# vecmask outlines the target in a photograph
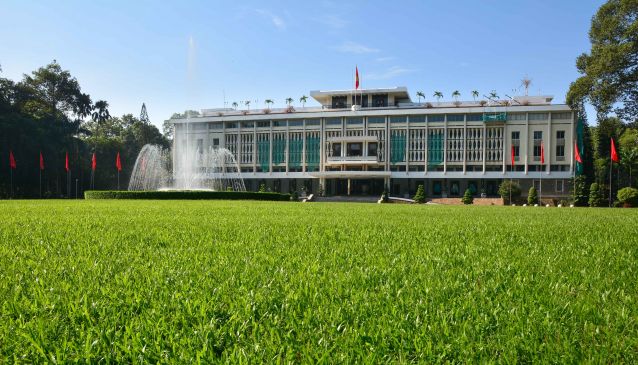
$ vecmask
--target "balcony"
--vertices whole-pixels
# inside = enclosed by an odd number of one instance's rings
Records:
[[[328,156],[327,158],[326,165],[377,165],[380,163],[378,157],[379,156]]]

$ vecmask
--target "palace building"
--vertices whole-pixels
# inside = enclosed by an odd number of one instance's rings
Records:
[[[245,110],[223,109],[204,109],[199,116],[170,120],[174,125],[174,168],[179,171],[180,153],[200,153],[207,148],[226,148],[237,158],[247,190],[257,190],[262,183],[271,191],[290,192],[295,190],[332,195],[380,195],[386,187],[394,197],[411,197],[422,183],[428,197],[460,197],[468,187],[478,195],[497,196],[498,187],[504,179],[512,179],[520,184],[524,195],[532,184],[542,185],[542,196],[560,198],[568,195],[574,173],[573,142],[576,129],[576,115],[566,104],[552,104],[552,96],[518,96],[512,98],[446,102],[413,102],[406,87],[391,88],[350,91],[313,91],[309,94],[319,103],[321,107]],[[199,168],[204,175],[208,169],[200,162]]]

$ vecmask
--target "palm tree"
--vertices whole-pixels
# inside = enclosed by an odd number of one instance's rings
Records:
[[[305,108],[305,104],[307,101],[308,97],[304,95],[302,95],[302,98],[301,96],[299,100],[301,104],[302,102],[302,107]]]
[[[249,100],[248,100],[243,103],[247,106],[248,112],[250,109],[250,105],[251,101]]]
[[[457,90],[456,90],[452,93],[452,97],[456,100],[454,101],[458,101],[458,99],[460,96],[461,95],[459,91]]]
[[[105,101],[101,100],[99,101],[98,101],[94,104],[93,109],[92,118],[100,124],[110,118],[110,114],[108,110],[109,104]]]
[[[439,91],[435,91],[433,95],[437,100],[437,103],[441,104],[440,103],[440,99],[443,97],[443,93]]]
[[[293,104],[294,99],[290,97],[286,98],[285,100],[289,107],[290,105],[291,107],[292,102]]]
[[[274,101],[271,99],[267,99],[264,101],[267,106],[268,110],[270,107],[270,105],[274,104]]]
[[[232,105],[235,110],[237,110],[238,104],[237,102],[233,102]]]
[[[417,96],[419,100],[419,105],[421,102],[421,98],[425,98],[425,96],[423,92],[421,91],[417,91],[416,93],[416,97]]]
[[[495,90],[494,89],[491,93],[490,91],[490,98],[494,99],[498,99],[498,96]]]
[[[474,100],[475,102],[478,97],[479,95],[479,92],[477,90],[473,90],[471,93]]]

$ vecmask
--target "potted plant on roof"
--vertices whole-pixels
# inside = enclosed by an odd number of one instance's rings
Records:
[[[417,90],[416,95],[419,101],[419,105],[421,103],[421,99],[426,97],[422,91],[418,91]]]
[[[459,107],[461,103],[461,102],[458,101],[458,99],[460,96],[461,95],[459,91],[457,90],[456,90],[452,93],[452,97],[455,99],[454,104],[457,107]]]
[[[275,102],[271,99],[267,99],[263,102],[266,104],[266,108],[264,110],[264,114],[269,114],[271,112],[270,105],[271,105]]]
[[[440,106],[440,100],[443,96],[442,92],[438,91],[435,91],[433,95],[437,100],[437,102]]]
[[[287,98],[285,100],[288,106],[287,105],[286,113],[291,113],[295,111],[293,105],[292,107],[293,100],[294,102],[293,98],[289,98],[291,97]]]

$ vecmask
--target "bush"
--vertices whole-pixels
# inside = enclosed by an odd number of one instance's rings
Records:
[[[84,195],[86,199],[136,199],[169,200],[251,200],[274,201],[286,201],[290,200],[290,194],[268,193],[244,192],[210,191],[86,191]]]
[[[586,178],[583,174],[575,178],[573,190],[573,201],[575,206],[583,207],[588,205],[589,196],[589,192],[587,191],[586,184]]]
[[[266,192],[266,188],[265,184],[260,184],[260,186],[258,192],[260,193],[264,193]]]
[[[297,202],[299,200],[299,196],[297,191],[293,191],[290,195],[290,200],[293,201]]]
[[[589,198],[588,203],[590,207],[599,207],[603,206],[603,201],[599,186],[597,183],[592,183],[590,187],[589,194]]]
[[[465,205],[469,205],[473,204],[473,200],[474,198],[472,193],[470,189],[468,187],[465,192],[463,197],[461,200]]]
[[[425,202],[426,198],[424,190],[424,186],[422,184],[420,185],[419,185],[413,199],[414,199],[415,203],[417,203],[421,204]]]
[[[539,203],[538,199],[538,195],[537,191],[533,185],[529,190],[528,193],[527,201],[528,205],[532,205],[537,204]]]
[[[638,189],[630,187],[626,187],[619,190],[617,194],[618,200],[626,207],[634,207],[638,206]]]
[[[505,205],[508,205],[512,203],[509,199],[510,195],[510,187],[511,189],[511,194],[512,200],[518,199],[521,195],[521,190],[520,186],[516,183],[512,182],[509,180],[504,180],[499,187],[498,192],[502,199]]]

